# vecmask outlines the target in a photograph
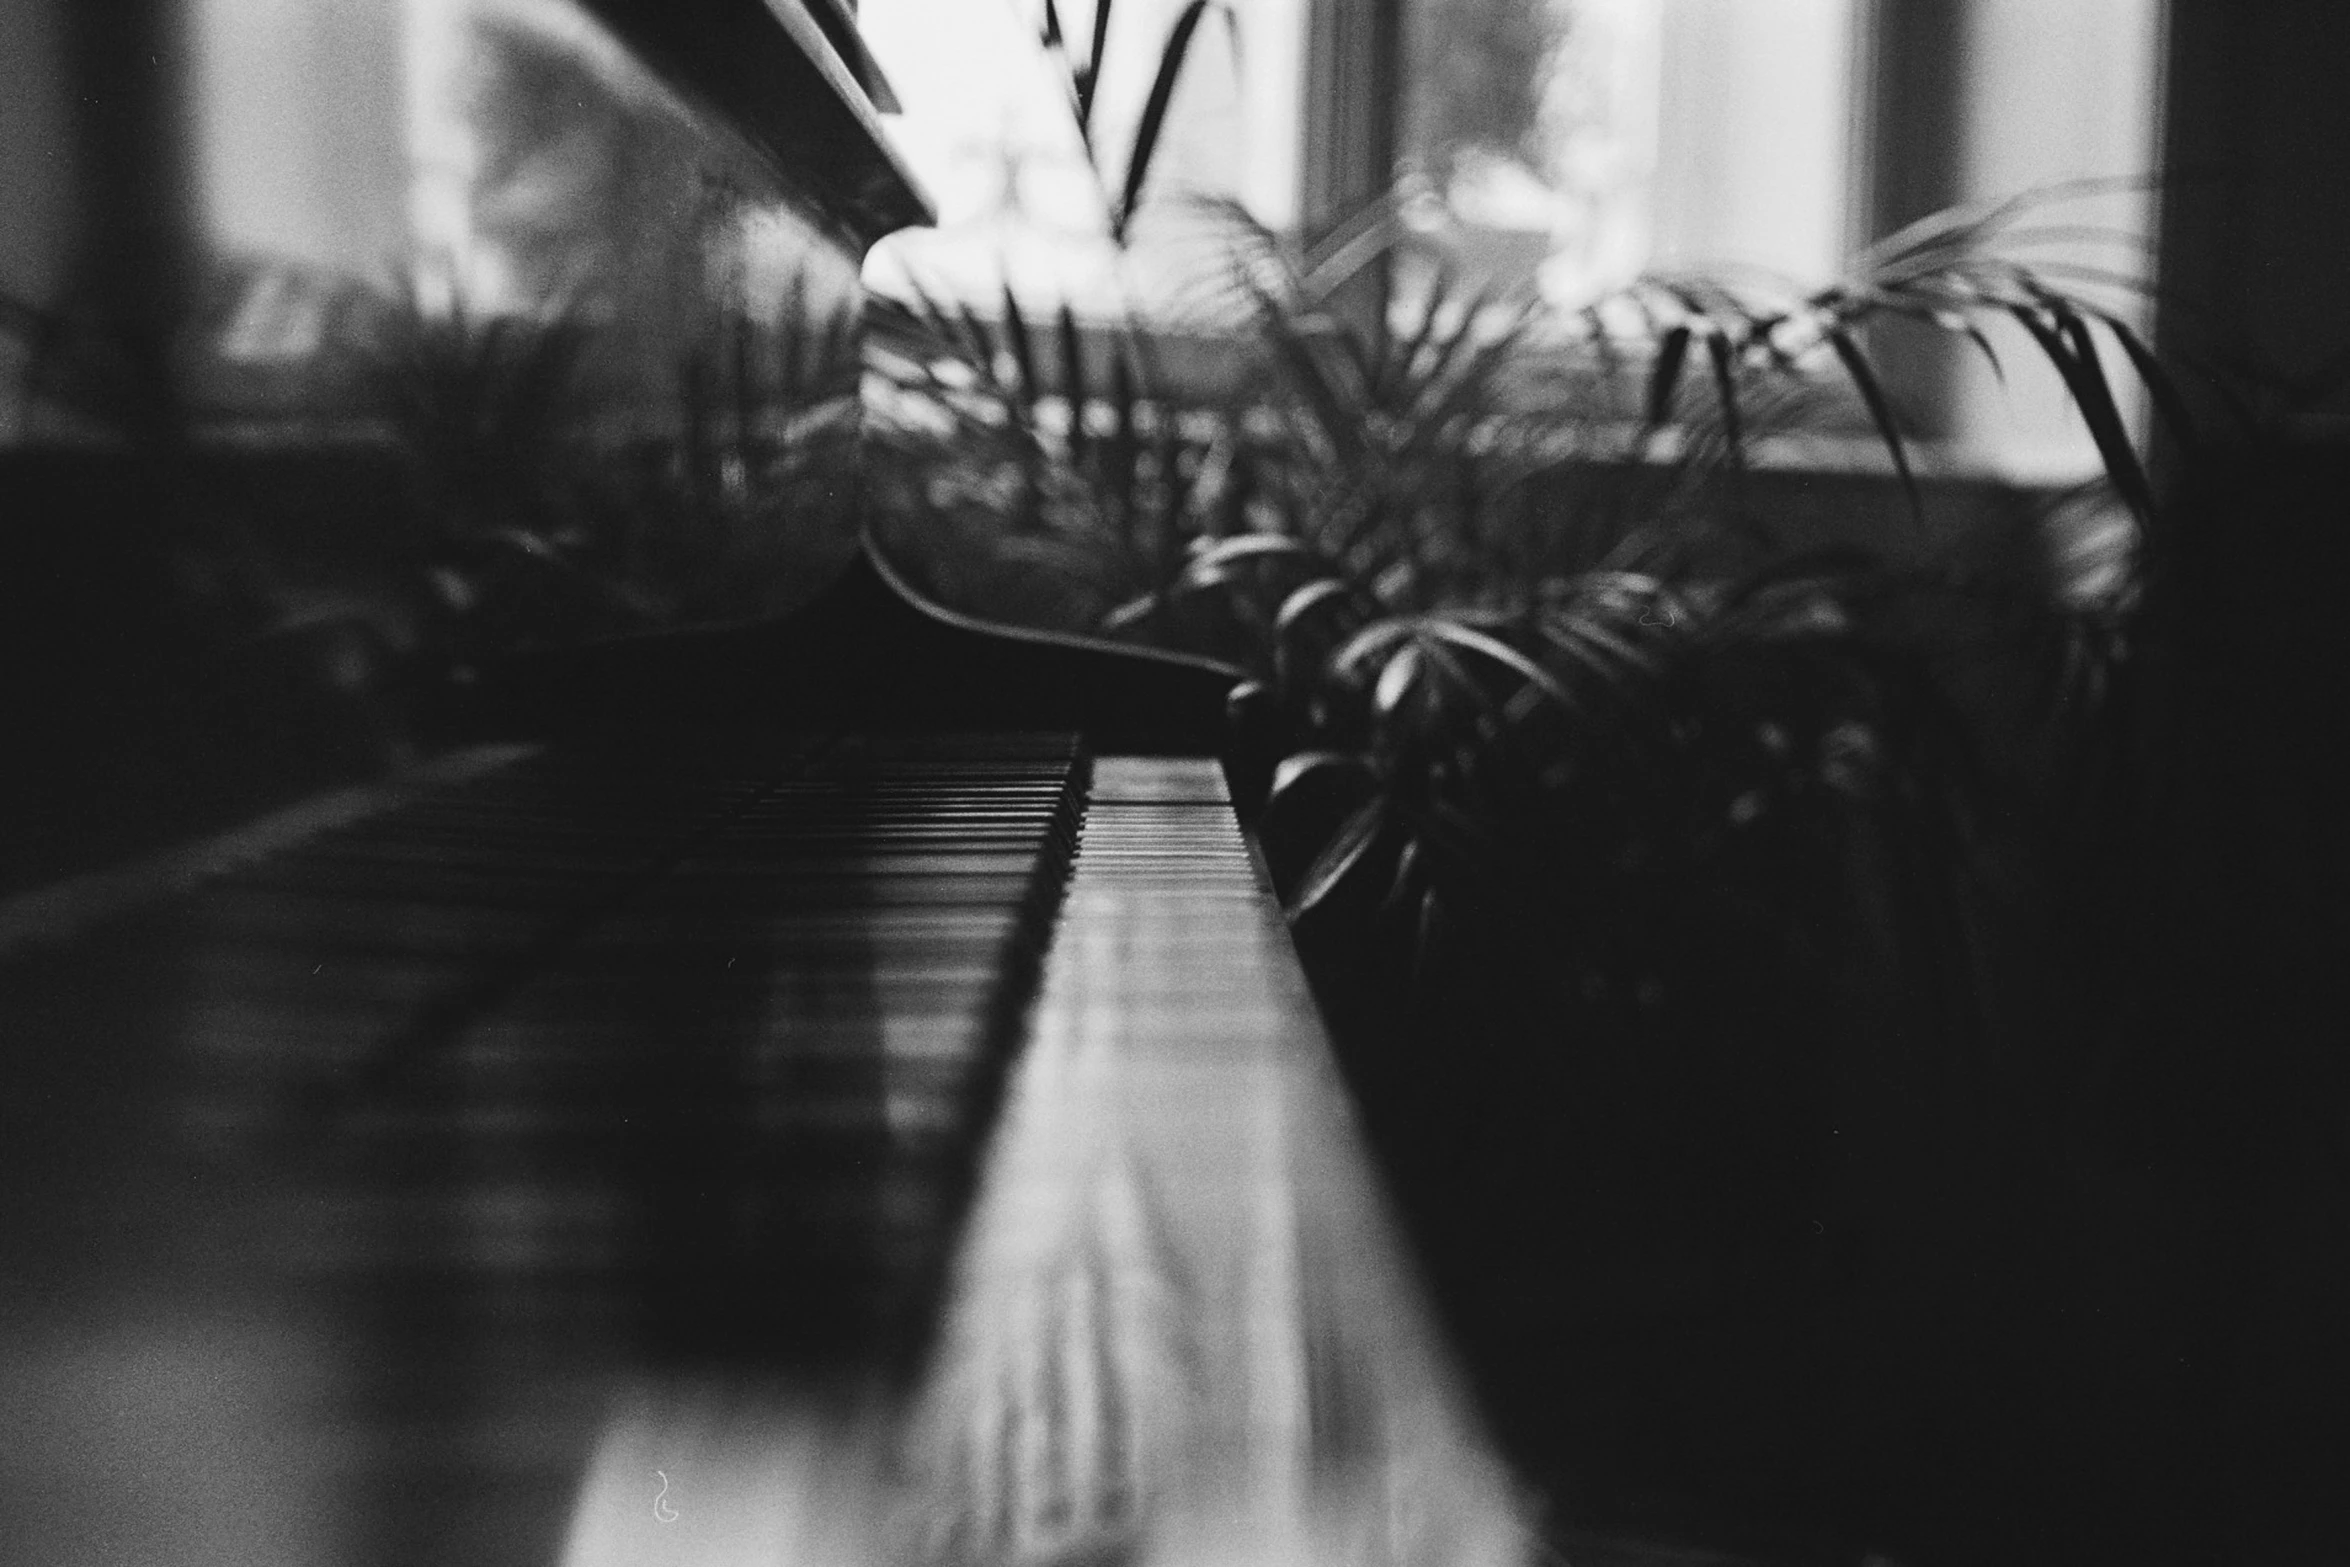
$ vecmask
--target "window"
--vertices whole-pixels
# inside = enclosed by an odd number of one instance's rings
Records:
[[[697,118],[601,28],[567,0],[413,0],[319,8],[294,0],[199,0],[196,25],[198,138],[204,228],[212,249],[379,281],[408,271],[437,299],[459,291],[479,309],[526,309],[616,290],[671,297],[708,293],[708,270],[762,273],[813,263],[817,248],[746,154]]]
[[[896,235],[877,248],[867,279],[888,293],[913,284],[990,307],[1008,283],[1024,298],[1098,317],[1134,311],[1158,319],[1181,314],[1188,268],[1201,259],[1181,202],[1153,201],[1123,256],[1106,239],[1106,196],[1067,110],[1067,84],[1040,47],[1041,7],[1021,0],[863,0],[859,23],[904,104],[888,128],[939,206],[939,228]],[[1299,40],[1305,0],[1240,0],[1196,34],[1152,176],[1153,193],[1180,191],[1240,199],[1261,222],[1284,228],[1295,221],[1298,175]],[[1129,0],[1115,9],[1093,134],[1114,180],[1147,98],[1158,50],[1182,9],[1182,0]],[[1089,25],[1084,4],[1063,7],[1081,35]],[[1071,46],[1082,57],[1088,40],[1080,35]]]
[[[1823,276],[1840,260],[1849,136],[1851,0],[1776,0],[1770,5],[1643,0],[1418,0],[1410,9],[1405,48],[1405,121],[1400,162],[1425,230],[1480,275],[1536,277],[1545,297],[1570,309],[1654,266],[1755,266],[1801,278]]]
[[[1759,269],[1817,282],[1872,233],[1927,208],[2087,176],[2133,175],[2151,168],[2163,0],[1389,0],[1402,20],[1403,92],[1373,103],[1370,76],[1316,71],[1316,18],[1380,15],[1372,0],[1227,0],[1204,29],[1181,88],[1157,187],[1231,195],[1276,229],[1298,226],[1313,173],[1305,127],[1342,121],[1310,110],[1307,93],[1352,95],[1353,126],[1391,121],[1409,220],[1472,276],[1524,278],[1567,307],[1650,266]],[[326,331],[327,307],[279,263],[345,276],[378,275],[416,255],[463,256],[471,296],[506,303],[565,286],[545,269],[584,180],[662,185],[658,170],[595,164],[590,127],[555,114],[533,148],[488,148],[460,99],[475,26],[566,42],[615,113],[695,165],[697,190],[726,154],[686,133],[682,116],[558,0],[174,0],[192,22],[197,92],[193,159],[209,248],[267,264],[229,313],[230,368],[298,362]],[[918,275],[934,290],[993,309],[1004,285],[1084,314],[1178,315],[1212,250],[1186,241],[1178,202],[1152,204],[1149,242],[1118,256],[1100,237],[1101,197],[1036,43],[1042,0],[862,0],[860,23],[906,106],[890,133],[940,202],[941,225],[884,244],[867,281],[897,291]],[[2086,471],[2090,449],[2060,390],[2017,339],[2008,389],[1957,355],[1901,388],[1925,428],[2023,475]],[[42,100],[59,75],[32,68],[8,102],[9,290],[39,299],[57,282],[67,237],[49,143],[70,138],[65,104]],[[2153,222],[2144,190],[2079,201],[2038,227],[2032,255],[2083,280],[2131,261]],[[1099,139],[1116,147],[1140,110],[1152,56],[1184,0],[1123,0],[1116,10]],[[782,278],[808,249],[785,214],[743,226],[717,259],[745,274]],[[63,10],[55,3],[12,11],[13,62],[55,55]],[[640,205],[644,222],[601,223],[597,241],[678,233],[677,211]],[[1061,0],[1073,33],[1083,33],[1090,0]],[[1404,267],[1394,297],[1408,312],[1416,274]]]
[[[1403,0],[1403,97],[1394,128],[1406,219],[1468,278],[1523,279],[1567,309],[1652,267],[1825,282],[1866,239],[1927,209],[2091,177],[2143,175],[2153,167],[2160,0],[2087,0],[2054,7],[2025,0]],[[1164,253],[1141,247],[1117,264],[1099,237],[1100,202],[1035,41],[1038,6],[1017,0],[865,0],[863,24],[908,107],[896,134],[942,202],[940,231],[890,241],[868,279],[887,292],[914,275],[985,308],[1005,284],[1098,311],[1152,311],[1180,293]],[[1181,107],[1192,139],[1167,180],[1243,197],[1261,220],[1285,228],[1299,220],[1312,9],[1348,0],[1236,0],[1233,49],[1194,60]],[[2004,390],[1979,366],[1942,360],[1901,390],[1921,429],[2012,475],[2055,478],[2091,472],[2095,454],[2052,373],[2040,373],[2019,330]],[[2075,198],[2033,228],[2031,258],[2085,285],[2144,260],[2152,199],[2142,188]],[[1177,0],[1120,6],[1110,52],[1131,71],[1154,54]],[[1948,110],[1927,146],[1900,131],[1927,123],[1903,94],[1923,80]],[[1395,303],[1408,314],[1427,267],[1396,272]],[[1366,95],[1375,72],[1323,77]],[[2139,300],[2125,288],[2107,298],[2143,319]],[[1139,100],[1132,77],[1103,88]]]
[[[789,607],[828,583],[856,544],[857,276],[816,161],[780,172],[751,139],[770,130],[687,97],[620,39],[633,13],[558,0],[187,0],[195,242],[207,305],[177,328],[190,434],[270,452],[322,441],[366,455],[386,473],[374,533],[431,564],[416,621],[462,650],[761,616]],[[307,593],[309,576],[368,580],[358,526],[300,540],[276,575]]]

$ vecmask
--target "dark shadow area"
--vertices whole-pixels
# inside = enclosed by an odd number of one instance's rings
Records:
[[[1375,877],[1318,907],[1298,936],[1367,1122],[1504,1447],[1577,1535],[1674,1541],[1792,1562],[2177,1561],[2323,1562],[2350,1528],[2336,1477],[2350,1448],[2350,1367],[2331,1327],[2350,1303],[2339,1038],[2349,954],[2340,809],[2349,653],[2326,605],[2350,585],[2337,522],[2350,473],[2338,451],[2301,448],[2208,459],[2189,470],[2162,536],[2176,553],[2154,578],[2117,748],[2091,750],[2104,770],[2033,779],[2050,836],[2021,814],[1938,851],[1898,815],[1849,811],[1782,845],[1615,889],[1606,931],[1562,924],[1550,899],[1454,902],[1434,943],[1383,916]],[[1980,878],[1936,941],[1908,942],[1907,900],[1968,863]],[[1328,828],[1276,812],[1266,830],[1276,875],[1293,888]]]
[[[12,890],[103,866],[228,826],[321,789],[375,777],[413,752],[384,628],[357,614],[287,619],[270,600],[272,545],[327,527],[351,575],[391,581],[423,567],[398,541],[396,472],[365,454],[283,451],[262,459],[222,453],[170,464],[114,453],[20,450],[0,455],[0,494],[12,519],[0,542],[0,654],[14,672],[7,706],[14,754],[0,806],[16,826],[0,856],[0,886]],[[328,584],[350,594],[360,583]]]

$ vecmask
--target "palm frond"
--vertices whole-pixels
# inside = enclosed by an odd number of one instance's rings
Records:
[[[1846,329],[1836,325],[1827,331],[1827,339],[1865,405],[1892,460],[1914,522],[1922,527],[1924,518],[1923,496],[1908,460],[1905,440],[1892,406],[1863,349]]]

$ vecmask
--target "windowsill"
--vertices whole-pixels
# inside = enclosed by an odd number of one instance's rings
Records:
[[[1078,317],[1086,384],[1097,388],[1111,385],[1110,362],[1137,336],[1144,342],[1146,401],[1191,408],[1228,409],[1264,399],[1267,354],[1247,332],[1178,325],[1134,329],[1115,320]],[[1518,406],[1519,413],[1561,408],[1560,422],[1591,431],[1595,450],[1626,454],[1619,461],[1670,462],[1683,450],[1672,429],[1655,432],[1642,442],[1640,424],[1621,415],[1642,400],[1644,385],[1636,350],[1624,350],[1625,366],[1607,385],[1586,350],[1536,348],[1528,355],[1527,369],[1550,385]],[[2030,446],[1914,435],[1904,441],[1904,455],[1920,483],[1999,486],[2025,492],[2060,492],[2097,478],[2103,470],[2087,439]],[[1748,467],[1757,471],[1879,478],[1896,484],[1898,473],[1882,437],[1854,398],[1805,431],[1754,437],[1748,445]],[[1684,369],[1679,399],[1686,410],[1709,408],[1714,394],[1706,373],[1694,366]],[[1048,395],[1060,392],[1058,339],[1038,342],[1032,355]],[[1057,331],[1049,314],[1029,313],[1032,338]],[[979,306],[974,313],[992,334],[1003,332],[1002,316]],[[1826,383],[1841,387],[1841,371],[1822,371]],[[1578,418],[1572,411],[1578,406],[1600,412]]]
[[[2064,491],[2098,478],[2103,473],[2092,456],[2086,461],[2051,459],[2001,451],[1976,443],[1913,437],[1904,443],[1904,454],[1918,482],[1994,486],[2020,491]],[[1874,434],[1821,433],[1766,437],[1753,443],[1748,454],[1751,469],[1779,473],[1817,473],[1898,481],[1898,472],[1884,442]]]

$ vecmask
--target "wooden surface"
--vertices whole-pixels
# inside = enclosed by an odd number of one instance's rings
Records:
[[[619,1393],[581,1488],[563,1559],[571,1567],[770,1561],[1507,1563],[1535,1559],[1522,1510],[1462,1401],[1353,1126],[1281,918],[1234,821],[1213,762],[1101,759],[1037,1004],[990,1140],[931,1352],[910,1396],[829,1402],[691,1378],[638,1380]]]
[[[1286,930],[1209,760],[1087,759],[1070,739],[871,738],[770,747],[762,759],[518,756],[362,813],[328,812],[145,884],[147,902],[66,900],[74,929],[0,950],[0,1024],[32,1071],[9,1110],[13,1272],[0,1282],[0,1507],[23,1524],[6,1560],[288,1563],[1512,1562],[1536,1559],[1523,1508],[1465,1405],[1357,1137]]]

